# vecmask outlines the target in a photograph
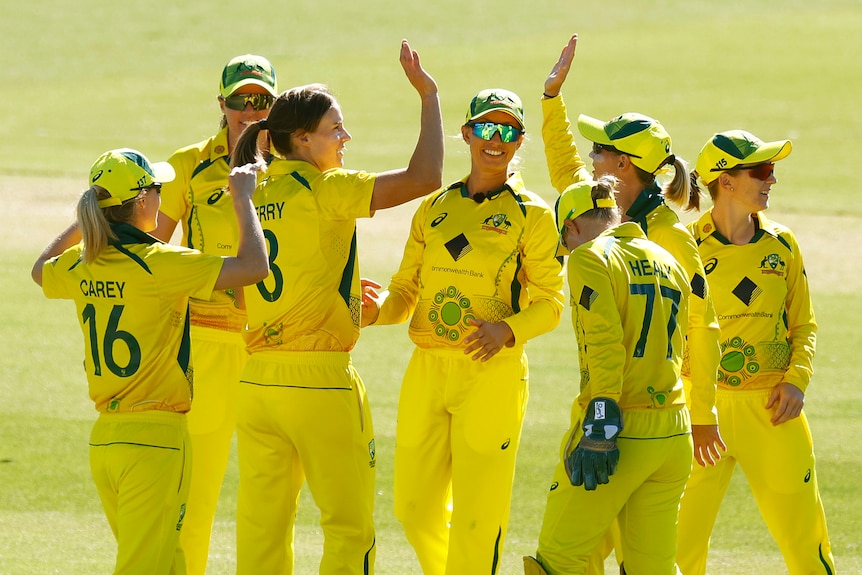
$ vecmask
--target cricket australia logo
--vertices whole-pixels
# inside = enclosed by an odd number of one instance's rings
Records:
[[[508,230],[511,226],[511,222],[507,218],[506,214],[495,214],[490,216],[483,221],[482,229],[496,232],[500,234],[507,234]]]
[[[785,263],[778,254],[769,254],[763,258],[760,264],[760,269],[762,274],[768,274],[783,277],[785,273]]]

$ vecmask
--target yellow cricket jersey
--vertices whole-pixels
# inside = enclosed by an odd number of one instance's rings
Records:
[[[176,172],[175,180],[163,184],[161,212],[182,225],[182,245],[205,253],[223,256],[235,256],[237,252],[238,226],[231,198],[228,193],[229,157],[227,128],[225,127],[215,136],[203,141],[177,150],[168,160]],[[241,331],[245,323],[245,312],[237,305],[235,288],[215,291],[207,300],[194,299],[190,301],[191,324],[236,332]]]
[[[568,278],[571,296],[572,319],[578,339],[581,376],[581,390],[578,401],[583,410],[594,397],[606,397],[616,400],[623,410],[661,409],[686,405],[681,372],[687,326],[690,289],[686,272],[670,253],[647,239],[639,225],[629,222],[609,229],[594,240],[578,247],[569,255]]]
[[[309,163],[296,160],[275,159],[252,197],[268,244],[270,276],[255,285],[245,287],[248,327],[245,335],[248,351],[350,351],[357,341],[360,327],[361,294],[356,245],[356,218],[372,216],[370,208],[376,174],[342,169],[332,169],[322,173]]]
[[[151,410],[185,412],[189,410],[193,393],[188,318],[188,296],[204,299],[209,297],[221,270],[223,258],[165,244],[127,224],[112,226],[120,241],[112,244],[92,264],[84,264],[81,244],[47,261],[43,268],[43,290],[47,298],[74,299],[85,343],[84,367],[88,378],[90,395],[100,413],[122,413]]]
[[[697,241],[715,303],[721,328],[721,359],[718,372],[718,386],[729,389],[759,389],[772,387],[781,382],[790,382],[805,392],[812,374],[816,326],[808,282],[797,240],[787,227],[769,220],[760,213],[755,214],[756,233],[747,245],[733,245],[717,231],[710,210],[689,226]]]
[[[687,344],[682,376],[691,381],[689,403],[693,425],[717,425],[717,413],[715,407],[715,375],[719,357],[719,326],[696,244],[673,210],[666,205],[658,187],[653,186],[643,190],[640,196],[627,211],[626,216],[640,225],[649,239],[670,252],[680,263],[688,274],[692,295],[689,312],[689,327],[686,336]],[[589,178],[590,174],[579,155],[570,126],[564,101],[561,95],[555,98],[542,99],[543,119],[542,133],[549,172],[553,186],[561,193],[571,184]]]
[[[417,346],[427,348],[461,349],[466,335],[474,330],[467,319],[476,318],[491,322],[505,321],[511,328],[518,346],[558,325],[563,305],[561,260],[555,257],[558,243],[558,233],[550,208],[539,196],[526,190],[519,174],[510,175],[504,187],[479,203],[470,198],[466,190],[466,178],[428,196],[416,210],[400,268],[391,280],[388,296],[381,307],[378,324],[402,323],[412,314],[408,335]]]

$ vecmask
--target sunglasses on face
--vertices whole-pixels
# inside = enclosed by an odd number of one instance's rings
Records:
[[[732,169],[735,170],[747,170],[752,178],[762,181],[768,180],[774,173],[774,163],[764,163],[751,166],[737,166]]]
[[[631,157],[638,158],[642,158],[639,156],[625,152],[619,150],[613,146],[593,142],[592,150],[594,154],[600,154],[605,151],[610,152],[621,155],[623,154]]]
[[[155,183],[145,186],[133,188],[129,189],[132,191],[137,191],[154,190],[160,195],[162,184],[154,182]]]
[[[503,143],[510,143],[518,139],[523,132],[518,128],[508,125],[490,122],[472,124],[472,130],[475,136],[490,142],[493,138],[495,133],[499,133]]]
[[[269,94],[250,93],[248,94],[238,94],[230,96],[224,98],[225,104],[229,109],[240,111],[244,110],[246,105],[250,103],[255,111],[261,111],[269,108],[272,104],[274,100],[273,96]]]

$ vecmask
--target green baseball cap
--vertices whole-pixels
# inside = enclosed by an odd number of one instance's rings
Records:
[[[762,163],[778,161],[788,156],[792,150],[792,143],[788,140],[782,140],[770,142],[764,142],[749,132],[742,130],[731,130],[714,134],[701,150],[696,161],[696,171],[700,179],[707,185],[719,177],[721,172],[741,166],[748,166]]]
[[[673,156],[671,149],[671,138],[665,129],[657,120],[641,114],[629,112],[618,116],[607,122],[581,114],[578,119],[578,129],[583,136],[592,142],[611,147],[629,156],[634,165],[649,173],[654,173]]]
[[[558,199],[556,206],[557,227],[562,235],[565,220],[574,220],[578,217],[596,208],[616,208],[617,204],[613,198],[606,198],[592,199],[592,192],[596,182],[590,179],[570,184],[563,192]]]
[[[520,98],[513,92],[503,89],[496,88],[482,90],[472,99],[467,113],[465,123],[476,120],[493,111],[500,111],[506,113],[514,118],[519,124],[522,129],[525,127],[524,118],[524,109]]]
[[[98,186],[107,190],[111,197],[97,201],[100,208],[104,208],[119,205],[139,195],[142,190],[151,186],[172,181],[175,177],[175,172],[172,166],[166,162],[150,163],[142,153],[128,148],[110,150],[101,155],[91,167],[89,179],[90,186]]]
[[[276,73],[271,63],[265,57],[249,54],[234,57],[229,61],[222,72],[219,89],[220,95],[225,98],[232,95],[236,90],[244,86],[252,84],[260,86],[266,89],[268,93],[275,97],[278,97]]]

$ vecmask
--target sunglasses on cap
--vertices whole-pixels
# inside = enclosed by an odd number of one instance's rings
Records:
[[[236,94],[224,98],[225,104],[229,109],[240,111],[244,110],[247,104],[251,104],[254,110],[261,111],[269,108],[272,104],[274,100],[273,96],[269,94],[251,93],[245,94]]]
[[[516,140],[523,132],[521,129],[508,125],[490,122],[471,124],[474,135],[484,140],[489,141],[493,139],[495,133],[499,133],[503,143],[510,143]]]
[[[734,171],[747,170],[752,178],[762,181],[768,180],[774,173],[774,163],[768,162],[766,163],[758,164],[751,166],[736,166],[730,170]]]
[[[592,150],[594,154],[600,154],[604,151],[611,152],[617,154],[623,154],[631,157],[638,158],[643,158],[640,156],[636,155],[626,152],[621,151],[614,147],[614,146],[602,144],[595,142],[593,142]]]

